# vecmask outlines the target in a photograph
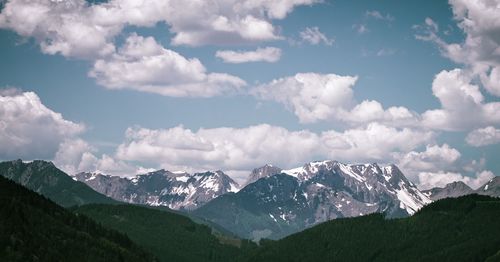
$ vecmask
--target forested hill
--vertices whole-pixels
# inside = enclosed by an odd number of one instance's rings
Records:
[[[37,160],[30,162],[24,162],[20,160],[0,162],[0,175],[16,182],[31,190],[43,195],[63,207],[67,207],[92,203],[120,203],[95,191],[85,184],[74,180],[68,175],[58,168],[51,162]]]
[[[6,178],[0,177],[0,261],[132,261],[157,261],[154,257],[135,244],[126,236],[116,231],[104,228],[85,216],[74,214],[43,197]]]
[[[361,217],[332,220],[278,241],[270,241],[263,243],[261,248],[244,261],[421,261],[500,261],[500,199],[476,195],[469,195],[460,198],[440,200],[425,207],[413,216],[408,218],[387,220],[382,214],[375,214]]]
[[[116,205],[92,204],[79,207],[73,211],[78,214],[83,214],[91,218],[105,226],[127,234],[133,241],[139,244],[154,254],[162,261],[190,262],[191,261],[205,261],[232,262],[246,255],[249,250],[256,248],[255,244],[247,240],[241,240],[221,235],[217,236],[214,235],[211,228],[205,225],[195,223],[187,217],[174,213],[148,207],[129,205]]]

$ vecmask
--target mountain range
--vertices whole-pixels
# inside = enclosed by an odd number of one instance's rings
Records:
[[[373,213],[384,213],[386,217],[393,218],[410,216],[427,204],[439,199],[476,193],[493,196],[500,196],[500,178],[496,177],[477,190],[473,190],[462,182],[450,183],[444,187],[421,191],[394,165],[381,166],[375,163],[351,165],[331,160],[310,162],[300,167],[284,170],[278,167],[268,164],[253,170],[241,190],[237,183],[221,171],[210,171],[191,174],[183,172],[170,172],[163,169],[127,178],[96,173],[80,173],[71,177],[58,169],[51,162],[39,161],[25,162],[17,160],[0,163],[0,174],[46,196],[60,205],[65,207],[95,203],[111,204],[122,202],[142,205],[163,207],[183,211],[198,222],[206,224],[242,238],[257,240],[263,238],[278,239],[326,221],[339,218],[360,216]]]
[[[76,180],[83,182],[98,192],[119,201],[154,206],[165,206],[173,209],[189,211],[193,218],[200,218],[218,225],[242,238],[257,240],[263,238],[278,239],[326,221],[339,218],[360,216],[373,213],[384,213],[387,218],[405,217],[412,215],[424,206],[435,200],[451,197],[457,197],[474,193],[500,197],[498,176],[477,190],[473,190],[462,182],[453,182],[444,187],[421,191],[394,165],[381,166],[376,163],[351,165],[332,160],[311,162],[299,167],[286,170],[267,164],[252,171],[241,189],[235,181],[221,171],[190,174],[160,170],[127,178],[96,173],[81,173],[74,176]]]
[[[221,171],[190,174],[184,173],[177,173],[161,170],[129,178],[125,178],[94,173],[82,173],[75,175],[75,179],[85,183],[95,190],[116,200],[130,203],[163,206],[179,210],[190,210],[195,215],[216,223],[243,238],[258,239],[263,237],[277,239],[319,223],[337,218],[358,216],[376,212],[383,212],[389,217],[404,217],[414,213],[431,200],[409,181],[395,165],[381,167],[376,163],[360,165],[349,165],[334,161],[318,161],[307,163],[301,167],[285,170],[268,164],[252,171],[244,187],[240,190],[235,182]]]
[[[239,185],[228,176],[221,171],[198,173],[193,174],[183,173],[177,173],[166,171],[164,169],[141,175],[138,175],[132,178],[124,178],[116,176],[109,176],[97,173],[79,173],[74,176],[75,179],[85,183],[93,189],[116,200],[129,203],[141,204],[153,206],[166,206],[172,209],[179,210],[179,209],[192,210],[201,206],[221,195],[231,192],[235,192],[239,189]]]
[[[427,190],[422,191],[425,195],[429,197],[433,201],[446,198],[453,198],[462,196],[472,194],[486,195],[496,197],[500,197],[500,177],[496,176],[482,186],[475,190],[474,190],[464,183],[460,181],[456,181],[448,184],[443,187],[437,187]]]
[[[10,179],[0,178],[0,233],[0,261],[53,261],[72,256],[74,261],[275,261],[321,261],[328,260],[351,261],[420,261],[424,260],[481,261],[498,261],[500,257],[500,225],[498,221],[500,202],[491,196],[499,196],[500,178],[494,178],[476,190],[472,190],[459,181],[442,188],[421,192],[394,165],[382,166],[376,164],[348,165],[335,161],[323,161],[307,163],[302,167],[286,170],[269,165],[254,170],[240,191],[223,193],[189,211],[173,211],[166,206],[142,206],[120,202],[107,197],[58,169],[51,162],[41,161],[25,162],[19,160],[0,163],[0,175]],[[201,173],[191,175],[160,170],[126,180],[138,184],[141,179],[154,183],[152,179],[172,181],[172,176],[186,181],[186,187],[198,183],[211,190],[199,191],[212,197],[221,180],[216,179],[222,172]],[[79,174],[91,182],[102,176],[113,180],[118,178],[97,174]],[[259,246],[225,232],[231,232],[248,239],[259,240]],[[431,202],[428,198],[452,197]],[[146,182],[141,189],[147,191]]]
[[[275,171],[269,173],[269,166],[265,166],[252,172],[262,177],[255,182],[249,184],[238,192],[221,196],[194,211],[193,213],[224,226],[229,230],[244,238],[255,239],[265,238],[278,239],[320,223],[337,218],[361,216],[372,213],[384,213],[388,217],[404,217],[413,214],[426,204],[431,202],[414,184],[407,180],[396,166],[392,165],[381,168],[378,164],[348,165],[335,161],[321,161],[308,163],[301,167],[288,170],[281,170],[277,175]]]
[[[243,261],[252,262],[271,261],[275,262],[300,261],[304,262],[327,261],[484,261],[492,262],[500,260],[500,199],[473,194],[456,198],[441,199],[426,206],[410,217],[398,219],[386,219],[380,214],[374,214],[353,218],[342,218],[329,221],[277,241],[261,241],[260,247],[247,255]]]

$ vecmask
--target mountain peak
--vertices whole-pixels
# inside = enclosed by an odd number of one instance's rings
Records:
[[[248,175],[247,181],[243,185],[247,185],[255,182],[260,179],[278,174],[282,171],[282,169],[271,164],[265,164],[264,166],[257,168],[253,169],[249,176]]]
[[[119,201],[156,206],[167,206],[173,209],[194,209],[223,194],[230,192],[237,192],[239,189],[239,185],[221,170],[209,171],[191,174],[183,172],[173,172],[163,169],[144,174],[140,174],[130,178],[125,178],[117,176],[108,176],[100,174],[84,173],[77,174],[75,177],[78,181],[84,182],[95,190]]]
[[[435,201],[440,199],[449,198],[454,198],[474,193],[474,190],[464,183],[465,182],[459,181],[455,181],[445,185],[444,187],[438,187],[423,191],[424,194],[428,196],[431,200]]]

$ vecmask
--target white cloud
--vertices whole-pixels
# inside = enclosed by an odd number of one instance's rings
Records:
[[[95,154],[97,153],[97,149],[85,141],[78,138],[79,139],[67,140],[60,144],[59,148],[53,160],[54,164],[69,175],[73,175],[82,172],[94,172],[125,177],[128,176],[133,176],[151,171],[154,169],[147,169],[124,161],[118,160],[113,157],[103,153],[102,156],[98,158]]]
[[[260,48],[254,51],[240,51],[224,50],[220,50],[216,52],[215,56],[222,59],[225,63],[235,63],[258,62],[268,62],[273,63],[278,61],[281,57],[282,52],[280,48],[270,47]]]
[[[306,27],[304,31],[300,32],[300,36],[302,40],[307,42],[313,45],[317,45],[323,42],[324,44],[329,46],[333,45],[335,39],[326,37],[319,29],[318,27]]]
[[[241,79],[231,75],[219,73],[207,73],[202,63],[196,58],[188,59],[179,54],[160,45],[151,37],[144,37],[133,34],[126,39],[125,44],[112,56],[106,59],[100,59],[96,61],[89,75],[95,78],[99,84],[111,89],[130,89],[176,97],[190,96],[207,97],[229,93],[237,91],[247,84]]]
[[[473,0],[452,0],[449,1],[453,11],[454,17],[458,24],[465,34],[465,40],[461,43],[447,43],[438,35],[439,31],[439,27],[432,19],[428,18],[425,19],[426,27],[421,34],[416,35],[417,39],[436,43],[440,49],[443,55],[449,58],[453,61],[465,65],[467,70],[471,72],[473,76],[478,78],[489,93],[500,97],[500,54],[500,42],[498,38],[500,31],[500,17],[498,13],[500,10],[500,1],[496,0],[487,1]]]
[[[114,50],[114,37],[120,33],[126,26],[131,25],[142,27],[150,27],[160,22],[168,23],[170,31],[174,34],[172,44],[179,45],[232,44],[276,40],[281,39],[275,26],[270,22],[275,19],[282,19],[297,6],[315,4],[316,0],[228,0],[205,1],[187,0],[157,0],[145,1],[113,0],[97,4],[90,4],[84,0],[53,1],[49,0],[32,1],[28,0],[9,0],[5,5],[0,16],[0,28],[12,30],[24,37],[34,37],[40,45],[42,52],[49,54],[59,54],[70,57],[92,58],[110,55]]]
[[[357,105],[353,98],[353,87],[357,80],[357,76],[343,76],[332,74],[300,73],[293,76],[277,79],[254,88],[251,93],[261,99],[268,100],[272,100],[282,104],[294,112],[301,122],[306,123],[316,122],[322,120],[339,120],[351,124],[362,124],[376,121],[389,124],[408,125],[414,125],[417,121],[418,116],[414,113],[403,107],[391,107],[385,110],[379,102],[370,100],[366,100]]]
[[[48,54],[60,54],[64,56],[84,58],[91,58],[109,54],[114,51],[114,46],[110,40],[123,29],[123,24],[112,24],[97,20],[94,15],[93,8],[89,8],[88,4],[84,0],[61,1],[49,1],[11,0],[6,3],[0,15],[0,28],[8,29],[14,31],[23,37],[34,37],[40,45],[42,52]]]
[[[429,132],[416,131],[408,129],[398,129],[374,123],[364,128],[351,129],[343,132],[329,131],[317,134],[307,130],[295,131],[290,131],[283,128],[265,124],[241,128],[220,128],[192,130],[186,129],[181,126],[168,129],[155,130],[137,127],[128,129],[126,133],[126,140],[118,147],[116,155],[118,159],[126,161],[136,161],[158,165],[171,170],[181,169],[208,170],[218,169],[238,171],[247,171],[266,163],[272,163],[282,167],[287,168],[301,165],[305,162],[320,159],[336,159],[349,162],[390,160],[392,155],[396,152],[408,152],[433,139],[433,134]]]
[[[420,189],[429,189],[435,187],[444,187],[446,184],[457,181],[461,181],[473,188],[477,188],[482,185],[494,176],[490,171],[484,170],[485,160],[483,159],[477,161],[475,160],[468,164],[463,164],[460,160],[461,154],[457,149],[453,148],[446,144],[440,145],[427,145],[425,151],[421,152],[413,151],[403,154],[395,154],[394,159],[407,178],[413,181],[418,185]]]
[[[171,31],[175,33],[172,43],[175,44],[194,45],[194,46],[206,44],[235,44],[239,43],[267,41],[280,39],[276,29],[271,22],[272,19],[282,19],[297,6],[314,4],[319,1],[313,0],[282,0],[278,1],[270,0],[248,0],[244,1],[234,0],[228,1],[216,1],[216,3],[204,1],[191,1],[186,8],[186,1],[172,1],[172,9],[177,11],[172,11],[171,14],[165,16],[166,21],[171,27]],[[176,10],[186,10],[185,12],[179,12]]]
[[[500,123],[500,102],[495,102],[485,103],[484,98],[477,85],[472,84],[473,79],[470,74],[460,69],[455,69],[450,71],[443,71],[436,75],[432,85],[433,94],[438,98],[442,106],[442,109],[428,110],[422,114],[423,124],[428,127],[433,128],[447,130],[461,130],[475,128],[475,127]]]
[[[475,176],[464,176],[459,173],[445,172],[432,173],[428,172],[423,172],[419,174],[419,188],[424,190],[429,189],[435,187],[443,187],[450,183],[457,181],[461,181],[465,183],[471,187],[471,188],[476,189],[483,185],[490,180],[495,176],[491,171],[485,171],[476,173]]]
[[[282,78],[274,80],[269,83],[254,88],[252,92],[261,99],[272,100],[283,104],[293,111],[297,116],[301,122],[313,122],[330,118],[337,114],[338,108],[348,107],[352,102],[352,96],[353,94],[352,87],[357,80],[357,76],[341,76],[333,74],[328,74],[324,75],[313,73],[299,73],[294,76]]]
[[[55,165],[62,170],[71,175],[76,173],[80,171],[87,171],[93,169],[94,162],[97,160],[93,154],[97,150],[85,141],[79,138],[75,139],[67,140],[60,144],[58,149],[53,160]]]
[[[496,128],[492,126],[489,126],[484,128],[476,129],[469,133],[466,138],[466,142],[470,145],[477,147],[494,144],[500,143],[500,129],[496,129]]]
[[[434,139],[434,133],[430,131],[424,131],[407,128],[399,128],[391,127],[378,123],[369,123],[366,127],[362,127],[345,130],[344,132],[328,131],[322,133],[322,143],[325,145],[328,158],[333,159],[337,159],[352,162],[366,161],[389,162],[393,161],[393,156],[413,150],[422,145],[427,144]]]
[[[443,170],[456,170],[458,167],[457,162],[461,156],[460,152],[446,144],[441,145],[443,146],[435,145],[427,145],[425,151],[421,152],[412,151],[400,156],[395,156],[399,166],[405,173],[408,178],[415,181],[419,173],[424,172],[443,172]]]
[[[61,114],[55,112],[43,105],[39,97],[34,92],[22,92],[11,89],[0,91],[0,159],[11,159],[15,158],[32,159],[40,158],[45,159],[51,159],[59,148],[59,145],[68,139],[72,139],[85,130],[84,124],[74,123],[63,118]]]
[[[367,10],[365,14],[365,16],[369,18],[373,18],[377,20],[383,20],[391,22],[394,21],[394,17],[389,14],[383,15],[378,11],[376,10]]]

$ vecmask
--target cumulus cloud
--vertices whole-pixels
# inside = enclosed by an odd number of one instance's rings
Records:
[[[489,126],[484,128],[476,129],[469,133],[466,138],[466,142],[470,145],[477,147],[483,146],[500,143],[500,129],[496,129],[496,128],[492,126]]]
[[[61,114],[53,111],[45,106],[34,92],[20,92],[19,90],[9,89],[0,92],[0,146],[0,159],[11,159],[15,158],[32,159],[38,158],[47,159],[51,159],[57,151],[61,143],[68,139],[72,139],[85,130],[84,124],[75,123],[65,119]]]
[[[294,76],[277,79],[253,89],[253,93],[259,98],[269,100],[273,100],[285,105],[295,113],[301,122],[314,122],[318,120],[324,120],[334,116],[340,108],[347,107],[352,103],[352,98],[353,94],[352,87],[357,81],[357,76],[343,76],[332,74],[323,75],[314,73],[299,73]]]
[[[176,45],[189,45],[196,46],[210,44],[231,44],[266,41],[281,39],[272,20],[285,18],[296,6],[314,4],[317,0],[258,0],[203,1],[185,0],[155,0],[142,2],[123,0],[112,0],[101,3],[90,4],[84,0],[53,1],[49,0],[32,1],[28,0],[10,0],[4,4],[0,17],[0,28],[12,30],[24,37],[33,37],[40,45],[42,52],[49,54],[59,54],[70,57],[89,58],[101,57],[114,53],[114,38],[127,26],[151,27],[160,22],[168,24],[170,30],[173,34],[172,43]]]
[[[417,26],[422,32],[416,35],[417,39],[434,42],[440,49],[443,55],[455,62],[463,64],[473,75],[479,79],[485,88],[489,92],[494,95],[500,96],[500,60],[500,41],[497,36],[500,32],[500,16],[498,16],[500,1],[496,0],[489,1],[471,0],[453,0],[449,1],[453,11],[454,17],[460,27],[465,34],[465,40],[461,43],[448,43],[439,36],[439,26],[430,18],[426,18],[424,28]]]
[[[474,128],[478,126],[482,126],[500,123],[500,102],[492,102],[488,103],[484,102],[484,98],[478,86],[472,83],[473,80],[471,75],[461,69],[456,69],[449,71],[445,70],[436,75],[432,85],[433,94],[439,99],[442,109],[428,110],[422,114],[423,124],[428,127],[433,128],[447,130],[461,130]]]
[[[220,50],[216,52],[215,56],[222,59],[226,63],[235,63],[260,62],[268,62],[272,63],[276,62],[281,58],[282,52],[281,48],[269,47],[259,48],[254,51],[240,51],[224,50]]]
[[[335,39],[326,37],[319,29],[318,27],[306,27],[303,32],[302,30],[300,33],[300,38],[304,41],[309,43],[313,45],[317,45],[321,43],[325,43],[324,44],[329,46],[333,45]]]
[[[430,143],[434,138],[435,134],[430,131],[426,131],[408,128],[399,128],[391,127],[376,122],[368,124],[366,127],[360,127],[352,129],[348,129],[342,132],[332,131],[322,132],[322,141],[325,145],[327,153],[329,159],[337,159],[349,162],[369,161],[384,162],[390,162],[394,161],[393,156],[404,152],[408,152],[422,145]]]
[[[298,117],[301,122],[306,123],[316,122],[322,120],[340,120],[352,124],[356,124],[374,122],[380,122],[392,124],[407,125],[414,124],[417,120],[418,116],[406,108],[402,107],[391,107],[385,110],[379,102],[371,100],[365,100],[357,105],[353,98],[353,87],[357,80],[357,76],[342,76],[334,74],[299,73],[294,76],[280,78],[254,88],[251,93],[261,99],[275,101],[284,105],[293,112]]]
[[[81,0],[61,1],[48,1],[12,0],[5,3],[4,7],[0,14],[0,28],[12,30],[23,37],[34,37],[39,44],[42,52],[48,54],[59,54],[70,57],[91,58],[109,54],[114,51],[114,46],[111,39],[122,30],[123,24],[108,23],[95,17],[94,8],[89,7],[86,1]]]
[[[494,176],[492,172],[483,169],[485,164],[484,159],[477,161],[475,160],[468,164],[464,164],[460,162],[461,154],[457,149],[451,147],[447,144],[440,145],[427,145],[425,151],[420,152],[416,151],[411,151],[404,154],[395,154],[394,157],[398,165],[408,178],[418,184],[420,189],[429,189],[435,187],[444,187],[446,184],[457,181],[461,181],[467,184],[472,188],[478,188]]]
[[[53,160],[55,165],[62,170],[69,174],[74,174],[80,171],[88,171],[93,169],[94,163],[97,160],[93,153],[97,150],[85,141],[79,138],[73,139],[64,141],[60,144],[58,149]]]
[[[144,37],[133,34],[126,39],[124,44],[117,52],[107,59],[100,59],[96,61],[89,75],[97,80],[99,84],[111,89],[130,89],[176,97],[192,96],[207,97],[229,93],[237,91],[247,84],[241,79],[231,75],[220,73],[207,73],[206,69],[198,59],[194,58],[188,59],[174,51],[165,48],[159,44],[151,37]]]
[[[420,172],[439,172],[443,170],[456,170],[457,166],[457,162],[461,156],[461,154],[457,149],[453,148],[446,144],[440,145],[427,145],[426,150],[422,152],[412,151],[400,156],[395,157],[398,161],[398,165],[410,179],[415,180]]]
[[[98,150],[83,139],[77,138],[78,139],[67,140],[60,144],[59,148],[54,157],[53,161],[56,166],[71,176],[80,172],[94,172],[125,177],[128,176],[133,176],[153,171],[153,169],[149,169],[116,159],[115,157],[103,154],[99,157],[96,156]]]
[[[216,1],[215,3],[203,1],[189,1],[186,7],[186,1],[171,1],[170,9],[170,13],[165,15],[165,20],[171,27],[171,31],[175,33],[172,43],[177,45],[181,44],[194,46],[206,44],[233,44],[264,41],[281,39],[275,27],[270,21],[274,19],[284,19],[296,6],[313,4],[319,1],[313,0],[282,0],[278,1],[270,0],[258,0],[260,1],[248,0],[244,1],[238,0],[231,0],[229,1]],[[176,10],[185,10],[185,12],[179,12]]]
[[[398,129],[374,123],[365,128],[351,129],[343,132],[331,131],[316,133],[306,130],[292,131],[279,127],[264,124],[242,128],[223,128],[201,129],[193,131],[180,126],[168,129],[153,130],[139,127],[129,128],[126,133],[126,140],[118,147],[116,155],[118,159],[128,161],[136,161],[160,165],[168,169],[180,169],[193,168],[199,170],[215,169],[230,170],[250,170],[265,163],[273,163],[285,168],[301,165],[305,162],[320,159],[336,159],[346,161],[373,161],[390,159],[393,152],[406,152],[426,143],[433,138],[433,133],[406,129]]]

